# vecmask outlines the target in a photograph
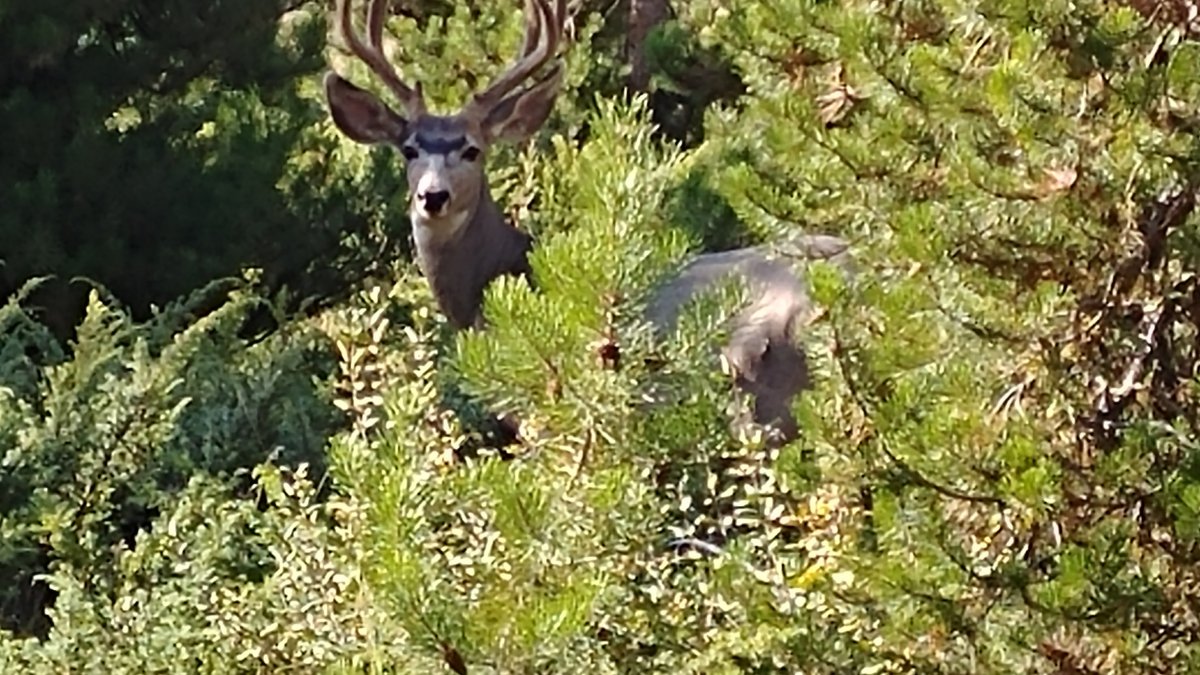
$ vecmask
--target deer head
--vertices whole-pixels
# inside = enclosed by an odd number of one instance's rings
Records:
[[[488,200],[484,163],[489,147],[498,142],[519,142],[531,136],[546,120],[562,83],[564,68],[558,52],[566,26],[566,0],[525,0],[525,25],[523,45],[517,60],[487,88],[474,94],[461,110],[452,115],[434,115],[427,112],[420,84],[407,85],[388,61],[382,47],[383,26],[388,12],[388,0],[367,0],[365,40],[353,31],[350,0],[336,0],[335,19],[336,31],[353,55],[365,63],[398,100],[399,112],[373,94],[331,71],[324,77],[324,88],[334,123],[349,139],[366,144],[386,143],[398,148],[406,162],[410,216],[420,237],[449,240],[474,218],[482,200]],[[554,64],[542,74],[532,77],[551,60]]]

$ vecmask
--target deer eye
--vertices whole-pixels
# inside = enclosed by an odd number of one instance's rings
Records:
[[[401,150],[404,157],[408,160],[414,160],[418,158],[419,154],[418,150],[412,146],[404,145]]]
[[[462,159],[468,162],[475,162],[479,157],[480,153],[480,149],[472,146],[473,147],[468,147],[462,151],[461,155]]]

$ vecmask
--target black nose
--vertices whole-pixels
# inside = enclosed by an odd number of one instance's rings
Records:
[[[450,192],[444,191],[433,191],[425,192],[421,197],[426,211],[433,213],[440,212],[450,199]]]

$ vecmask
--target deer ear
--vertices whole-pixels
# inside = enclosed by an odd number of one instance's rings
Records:
[[[324,88],[332,119],[340,131],[356,142],[367,144],[386,142],[398,142],[405,134],[409,121],[396,113],[375,95],[355,85],[333,72],[328,72],[324,78]]]
[[[531,137],[546,120],[550,112],[562,85],[565,70],[560,62],[538,83],[527,89],[519,91],[506,97],[489,110],[482,123],[482,130],[489,143],[499,142],[519,143]]]

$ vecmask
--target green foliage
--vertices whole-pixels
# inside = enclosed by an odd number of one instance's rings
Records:
[[[113,549],[131,545],[139,529],[173,505],[176,493],[198,476],[232,481],[235,474],[265,461],[322,463],[323,440],[340,422],[316,378],[334,365],[318,336],[297,326],[250,346],[236,336],[239,327],[259,301],[253,294],[234,289],[231,301],[200,318],[189,318],[196,301],[174,304],[148,322],[138,323],[94,291],[68,357],[33,323],[15,299],[0,310],[0,353],[19,356],[7,362],[0,388],[0,438],[5,440],[0,477],[0,566],[9,580],[0,597],[5,627],[38,633],[44,631],[42,611],[51,600],[38,577],[53,569],[58,578],[88,589],[111,589],[114,583]]]
[[[546,192],[547,206],[538,216],[550,222],[570,223],[570,229],[547,239],[530,257],[538,292],[522,281],[503,279],[488,289],[484,313],[492,327],[486,332],[463,335],[456,361],[468,391],[497,403],[505,397],[520,409],[535,410],[565,434],[578,435],[597,429],[620,436],[620,418],[628,417],[627,392],[629,378],[637,378],[638,368],[608,369],[597,367],[600,341],[620,339],[623,351],[643,340],[644,329],[628,333],[618,326],[638,317],[647,290],[683,254],[683,240],[663,220],[661,205],[666,191],[685,168],[685,158],[676,152],[655,150],[645,121],[620,112],[612,105],[603,103],[591,126],[592,140],[580,149],[572,147],[559,137],[554,154],[544,160],[538,183]],[[638,356],[634,350],[623,359],[633,364]]]
[[[1200,50],[1175,3],[913,0],[870,2],[692,0],[650,38],[656,93],[619,102],[597,95],[618,73],[612,14],[586,3],[562,101],[538,140],[493,156],[492,178],[503,206],[538,239],[533,285],[505,278],[486,293],[487,332],[450,335],[411,263],[380,259],[370,284],[312,319],[294,319],[240,287],[215,309],[203,290],[140,323],[96,292],[68,345],[27,312],[32,282],[0,311],[0,574],[17,582],[1,590],[0,671],[609,673],[1192,672],[1200,664],[1197,561],[1200,526],[1197,373],[1197,215]],[[321,111],[315,73],[317,7],[236,9],[216,2],[211,27],[245,20],[248,36],[203,34],[219,57],[195,74],[172,58],[186,20],[167,6],[161,42],[131,39],[122,69],[82,68],[68,86],[23,79],[0,99],[8,133],[31,137],[30,119],[61,131],[64,109],[78,112],[78,165],[21,145],[12,163],[12,222],[57,223],[90,202],[130,210],[137,200],[99,198],[117,176],[142,192],[166,229],[208,227],[216,247],[262,236],[233,211],[264,224],[365,222],[322,259],[284,227],[272,247],[339,276],[396,239],[401,179],[395,156],[342,139]],[[820,314],[803,335],[816,387],[797,404],[804,437],[778,450],[728,424],[741,405],[715,352],[743,290],[732,283],[691,303],[675,330],[657,336],[641,318],[648,293],[694,249],[789,238],[802,229],[850,238],[859,271],[852,279],[821,265],[808,271]],[[521,36],[512,3],[423,3],[391,18],[396,58],[442,109],[502,68]],[[85,63],[121,42],[115,28],[79,42],[75,10],[61,9],[0,46],[19,63],[66,73],[59,51]],[[700,135],[688,113],[675,136],[703,142],[686,150],[660,141],[663,95],[710,104]],[[519,413],[523,437],[502,450],[477,430],[480,408]],[[278,316],[281,329],[255,343],[238,336],[253,307]],[[169,150],[184,159],[151,175],[99,171],[96,156],[144,168]],[[81,97],[101,71],[122,74],[88,106],[50,106],[50,95]],[[121,268],[169,294],[198,285],[149,281],[153,254]],[[156,91],[138,54],[161,61],[170,90]],[[98,213],[96,232],[107,236],[140,221]],[[74,269],[58,253],[13,275]],[[174,197],[207,198],[211,212],[175,213]],[[47,226],[29,241],[40,256],[63,231]],[[364,71],[329,49],[340,71],[371,87]],[[206,257],[194,279],[205,280],[228,269]],[[82,253],[119,266],[118,246]],[[28,236],[0,226],[0,247]],[[268,288],[287,276],[268,265]]]
[[[817,284],[832,319],[809,337],[820,384],[803,404],[806,441],[820,457],[821,483],[863,495],[869,537],[849,556],[859,574],[852,593],[832,600],[830,613],[882,609],[866,636],[874,646],[862,660],[829,657],[836,671],[878,665],[901,670],[1009,672],[1191,670],[1194,584],[1189,542],[1178,534],[1188,511],[1191,426],[1194,318],[1184,313],[1194,284],[1195,129],[1183,111],[1196,96],[1197,51],[1176,26],[1154,22],[1133,3],[902,2],[886,4],[804,2],[688,3],[683,20],[734,62],[751,92],[742,109],[713,112],[705,151],[722,159],[710,181],[749,227],[766,236],[799,228],[844,234],[867,271],[853,285]],[[824,645],[826,655],[847,654],[839,637]]]
[[[149,529],[139,533],[134,541],[111,550],[111,576],[100,593],[92,580],[78,578],[67,565],[47,577],[58,596],[50,615],[55,625],[46,640],[0,640],[0,666],[7,672],[163,672],[195,673],[313,671],[337,662],[352,663],[387,651],[377,632],[388,622],[376,612],[362,581],[357,542],[364,517],[361,508],[350,502],[317,502],[315,486],[302,467],[294,472],[267,466],[255,470],[252,500],[232,493],[228,485],[213,477],[197,476],[178,492]]]
[[[348,395],[345,406],[366,403],[386,420],[335,441],[331,449],[335,483],[370,504],[369,579],[391,615],[399,617],[410,637],[411,665],[397,665],[397,672],[427,672],[438,660],[496,672],[646,672],[686,665],[697,673],[732,667],[727,647],[744,639],[770,643],[775,639],[744,623],[743,602],[764,611],[788,585],[756,560],[782,530],[757,528],[783,519],[789,488],[777,484],[770,452],[730,436],[727,412],[732,388],[717,367],[715,351],[738,289],[707,296],[692,305],[669,340],[655,337],[640,316],[647,291],[680,263],[686,242],[664,217],[672,210],[665,198],[685,176],[691,160],[677,149],[656,147],[640,101],[631,106],[602,103],[590,122],[591,140],[578,150],[555,138],[555,154],[539,158],[540,184],[553,198],[539,214],[548,233],[534,259],[537,294],[520,282],[500,282],[487,293],[488,332],[459,336],[446,345],[440,325],[407,283],[367,294],[346,316],[388,317],[409,305],[412,326],[389,336],[379,318],[339,339],[344,354],[360,354],[361,378],[345,374],[345,382],[370,381],[379,398]],[[524,440],[508,462],[475,445],[457,417],[440,406],[438,363],[442,358],[464,389],[490,403],[520,411]],[[713,569],[689,548],[718,548],[730,541]],[[696,596],[696,586],[719,588],[722,597]],[[607,340],[616,355],[599,348]]]

